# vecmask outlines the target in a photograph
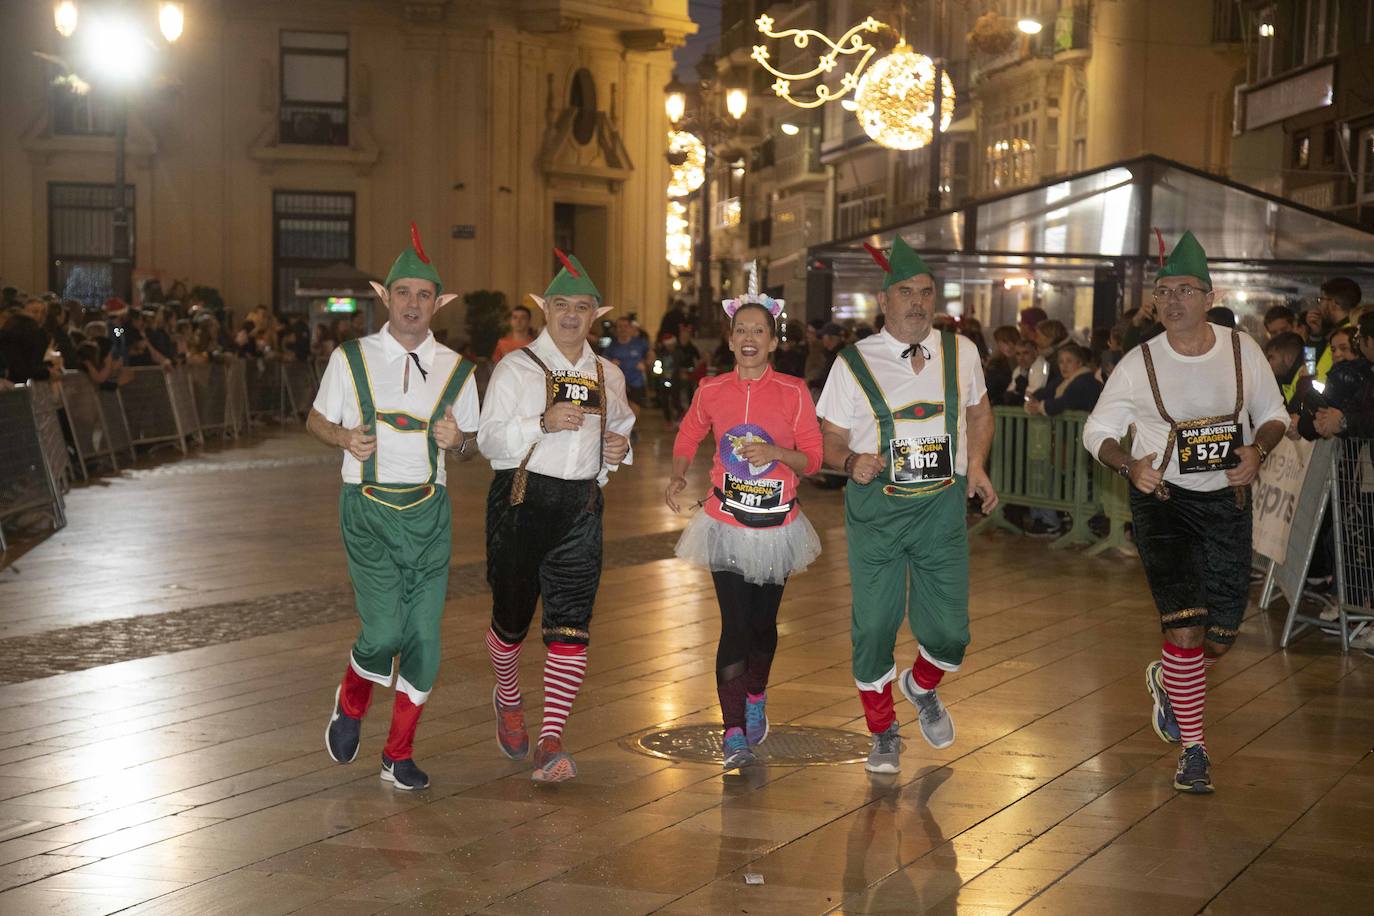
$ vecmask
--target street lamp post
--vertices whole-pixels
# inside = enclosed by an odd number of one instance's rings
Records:
[[[125,2],[88,2],[81,5],[92,8],[90,16],[82,15],[75,0],[59,0],[53,4],[54,27],[62,38],[77,40],[81,71],[96,74],[90,82],[109,91],[113,108],[114,132],[114,202],[112,216],[111,286],[113,293],[132,301],[132,260],[126,164],[129,89],[147,70],[154,44],[142,21],[127,15]],[[185,23],[183,3],[172,0],[156,2],[158,31],[169,45],[181,37]]]
[[[702,77],[699,87],[700,111],[687,112],[686,88],[674,78],[665,88],[665,111],[673,126],[698,134],[704,148],[704,176],[700,192],[702,235],[697,251],[700,276],[698,284],[698,315],[709,315],[714,300],[711,281],[712,246],[711,179],[716,161],[715,147],[734,132],[748,108],[748,94],[743,88],[723,86],[714,74],[714,58],[708,55],[697,65]],[[730,121],[720,117],[714,111],[722,93]]]

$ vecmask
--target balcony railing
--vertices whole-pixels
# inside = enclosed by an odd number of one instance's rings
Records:
[[[714,202],[712,224],[714,228],[727,228],[739,226],[741,218],[741,199],[737,196]]]
[[[1056,17],[1054,36],[1054,50],[1056,54],[1090,49],[1091,40],[1091,9],[1087,3],[1080,3],[1073,6],[1060,9]]]
[[[811,192],[791,195],[783,198],[776,203],[772,220],[770,258],[776,260],[802,252],[808,247],[824,240],[824,194]]]

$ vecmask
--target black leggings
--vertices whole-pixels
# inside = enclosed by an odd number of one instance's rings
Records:
[[[721,612],[721,634],[716,657],[717,688],[725,728],[744,727],[746,694],[761,694],[766,690],[770,668],[777,646],[777,616],[784,589],[784,584],[757,585],[748,583],[741,575],[731,572],[712,572]]]

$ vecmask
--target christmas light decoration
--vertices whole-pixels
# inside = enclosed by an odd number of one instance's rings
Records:
[[[690,271],[692,264],[692,243],[686,205],[677,200],[669,199],[667,203],[666,232],[666,257],[670,266],[681,272]]]
[[[670,130],[668,134],[668,148],[670,157],[681,157],[681,164],[671,164],[671,173],[667,193],[669,197],[683,197],[699,188],[704,180],[706,155],[704,143],[695,135],[687,131]]]
[[[765,13],[754,22],[764,38],[775,39],[790,38],[797,49],[806,49],[814,38],[826,49],[818,54],[816,65],[809,71],[789,72],[776,69],[771,62],[771,53],[766,45],[754,45],[751,58],[776,78],[772,88],[777,96],[798,107],[815,108],[848,95],[859,84],[860,76],[877,49],[865,39],[865,33],[875,33],[886,26],[870,16],[844,33],[838,40],[832,40],[821,32],[809,29],[789,29],[773,32],[775,21]],[[840,63],[841,56],[851,59],[854,64],[841,75],[838,92],[823,81],[816,86],[813,98],[800,98],[792,95],[792,82],[808,80],[830,74]]]
[[[856,116],[867,135],[880,145],[891,149],[908,150],[921,148],[931,141],[934,128],[934,62],[924,55],[914,52],[905,41],[900,41],[892,53],[873,64],[862,77],[855,92]],[[955,106],[954,88],[948,72],[942,72],[941,132],[947,130],[952,120]]]

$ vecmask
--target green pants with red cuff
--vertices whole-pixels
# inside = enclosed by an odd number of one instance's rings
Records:
[[[340,499],[341,529],[362,628],[352,650],[353,669],[364,679],[387,686],[391,683],[393,658],[400,656],[396,687],[417,706],[423,705],[434,685],[440,663],[440,627],[448,583],[451,543],[451,511],[445,489],[432,483],[409,488],[366,484],[344,486]]]
[[[880,481],[863,488],[851,481],[846,496],[846,524],[852,595],[852,671],[860,690],[880,691],[896,677],[894,650],[898,632],[906,619],[926,658],[940,670],[957,671],[969,641],[968,596],[968,546],[964,495],[967,488],[965,478],[957,476],[952,484],[931,495],[912,497],[888,496]]]

